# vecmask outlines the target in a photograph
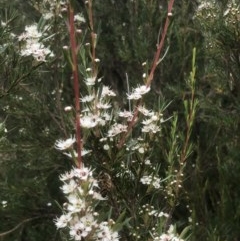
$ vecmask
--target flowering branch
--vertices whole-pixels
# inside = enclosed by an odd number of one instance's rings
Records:
[[[76,118],[75,116],[76,126],[76,131],[77,151],[77,164],[80,169],[82,165],[81,145],[81,135],[80,116],[80,112],[79,93],[79,84],[78,73],[77,56],[77,52],[76,54],[77,48],[75,35],[74,16],[74,11],[70,3],[69,4],[69,14],[70,38],[70,42],[72,58],[72,67],[74,86],[75,104]]]
[[[154,57],[152,67],[149,75],[147,78],[146,84],[146,88],[148,88],[151,84],[157,66],[159,62],[160,55],[164,44],[167,32],[169,26],[170,18],[172,15],[172,10],[174,2],[174,0],[170,0],[169,4],[168,5],[168,12],[164,27],[164,28],[160,42],[157,45],[157,50]],[[122,137],[119,142],[117,146],[119,150],[122,147],[125,141],[127,136],[128,136],[132,129],[135,125],[136,124],[139,111],[138,108],[141,104],[142,103],[142,99],[139,99],[136,104],[136,107],[134,112],[133,117],[131,121],[128,126],[127,130]]]

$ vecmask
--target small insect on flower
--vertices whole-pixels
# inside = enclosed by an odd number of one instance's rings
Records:
[[[72,146],[76,141],[75,137],[71,137],[65,140],[57,140],[55,144],[55,148],[59,150],[65,150],[71,148]]]
[[[97,179],[99,186],[101,195],[104,197],[106,197],[109,192],[113,189],[114,185],[112,181],[111,176],[107,173],[103,171],[101,171],[98,176]]]

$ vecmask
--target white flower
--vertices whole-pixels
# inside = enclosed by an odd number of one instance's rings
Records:
[[[152,118],[148,119],[144,119],[146,120],[142,121],[142,124],[147,125],[151,124],[153,122]]]
[[[134,89],[132,93],[128,95],[128,99],[134,99],[136,100],[142,98],[142,94],[143,95],[150,91],[150,87],[145,85],[141,86],[140,86],[135,89]]]
[[[156,133],[160,131],[160,129],[156,124],[152,123],[151,124],[143,126],[142,131],[142,132],[147,133]]]
[[[42,15],[44,19],[48,20],[54,17],[54,14],[49,12],[47,13],[43,13]]]
[[[85,96],[79,100],[82,100],[80,101],[84,103],[93,101],[95,99],[94,95],[88,95],[86,96]]]
[[[103,147],[104,150],[109,150],[110,148],[108,144],[105,144]]]
[[[140,147],[138,150],[139,153],[143,154],[145,151],[144,147]]]
[[[80,202],[82,201],[78,195],[74,193],[73,193],[69,195],[68,194],[67,198],[70,204],[72,204],[76,205]]]
[[[119,239],[118,233],[117,232],[113,232],[109,227],[107,222],[103,222],[99,224],[99,230],[97,232],[97,240],[102,241],[118,241]]]
[[[129,100],[137,100],[142,98],[142,96],[140,94],[136,93],[130,93],[132,94],[127,94]]]
[[[80,14],[76,14],[74,17],[74,21],[82,22],[85,23],[86,21],[84,17]]]
[[[174,229],[173,225],[171,225],[166,235],[166,233],[161,234],[161,236],[159,237],[154,237],[154,241],[184,241],[184,240],[177,237],[174,233]]]
[[[160,187],[161,180],[160,178],[153,176],[155,177],[151,176],[143,176],[140,180],[141,183],[145,185],[152,185],[155,189],[159,189],[161,186]]]
[[[72,179],[74,176],[74,172],[71,170],[70,172],[66,172],[65,174],[60,175],[59,179],[62,181],[66,181]]]
[[[139,106],[138,109],[143,115],[148,116],[152,116],[154,113],[151,111],[147,109],[143,106]]]
[[[22,49],[20,53],[23,56],[28,56],[32,55],[37,61],[41,61],[45,62],[47,56],[53,56],[53,54],[50,50],[50,49],[46,47],[41,43],[39,42],[41,37],[43,36],[43,33],[39,32],[36,24],[29,26],[27,26],[25,28],[25,32],[21,34],[18,38],[19,41],[25,40],[25,45]]]
[[[92,171],[90,169],[86,167],[81,167],[83,168],[74,168],[73,171],[75,177],[81,180],[85,180],[84,181],[91,177],[92,177]]]
[[[63,192],[63,193],[68,194],[72,193],[77,187],[77,183],[72,179],[68,182],[70,183],[65,183],[61,188]]]
[[[108,114],[110,113],[105,112],[101,114],[101,118],[102,117],[107,121],[111,120],[111,115]]]
[[[119,114],[120,117],[127,118],[128,121],[131,121],[133,117],[133,116],[132,112],[124,110],[125,111],[120,111]]]
[[[156,177],[154,177],[153,180],[152,185],[153,185],[155,189],[159,189],[161,187],[160,182],[161,184],[161,179]]]
[[[76,141],[75,137],[71,137],[64,141],[65,140],[57,140],[55,144],[55,148],[59,150],[65,150],[71,148]]]
[[[58,229],[61,228],[62,228],[66,227],[71,220],[72,219],[71,214],[64,214],[59,217],[61,218],[57,218],[55,221],[55,224]]]
[[[29,39],[39,39],[41,37],[41,33],[38,31],[37,26],[36,24],[32,24],[34,25],[26,26],[25,27],[25,32],[21,34],[18,38],[19,41]]]
[[[158,121],[159,119],[160,118],[156,115],[152,115],[154,116],[151,116],[151,120],[154,121]]]
[[[96,77],[90,77],[85,80],[86,85],[91,86],[95,85]]]
[[[72,110],[72,107],[70,106],[66,106],[64,109],[65,112],[68,112]]]
[[[86,209],[86,205],[85,200],[80,198],[80,197],[75,194],[71,194],[66,198],[68,198],[69,204],[67,206],[67,210],[71,213],[77,213],[81,212],[81,211]]]
[[[152,180],[152,177],[150,176],[143,176],[140,180],[141,183],[146,185],[150,185]]]
[[[80,119],[80,123],[83,128],[85,128],[89,129],[94,127],[98,125],[99,119],[99,117],[95,115],[88,115],[84,116],[81,116]]]
[[[140,86],[136,88],[134,92],[139,93],[137,94],[143,95],[149,92],[150,91],[150,87],[145,85],[141,86]]]
[[[95,226],[96,222],[94,219],[93,215],[90,213],[88,213],[84,215],[86,216],[81,217],[77,223],[71,227],[70,232],[70,236],[76,240],[82,240],[82,238],[87,237],[87,235],[91,232],[93,227]]]
[[[146,160],[145,161],[145,165],[151,165],[151,161],[148,159]]]
[[[108,137],[112,137],[117,135],[123,132],[127,132],[127,125],[119,124],[115,123],[115,124],[111,126],[108,132]]]
[[[97,102],[97,108],[100,109],[109,109],[111,106],[111,104],[107,103],[103,103],[99,102],[98,104]]]
[[[107,86],[103,86],[102,90],[101,97],[102,98],[106,96],[116,96],[116,94]]]
[[[102,118],[100,118],[99,117],[98,122],[100,126],[105,126],[106,124],[106,120]]]

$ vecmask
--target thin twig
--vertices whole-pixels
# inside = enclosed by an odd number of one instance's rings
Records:
[[[46,216],[50,216],[48,215],[43,215],[45,216],[40,216],[32,218],[29,218],[24,220],[18,224],[13,228],[5,232],[1,233],[0,232],[0,237],[3,237],[15,231],[20,228],[20,227],[26,223],[30,222],[34,220],[42,218]]]
[[[174,0],[170,0],[169,4],[168,5],[168,11],[167,16],[164,27],[161,39],[157,46],[157,50],[155,54],[151,70],[147,80],[147,84],[146,85],[147,87],[150,86],[154,76],[155,70],[157,66],[157,64],[159,60],[162,49],[163,48],[166,36],[170,21],[170,19],[174,2]]]

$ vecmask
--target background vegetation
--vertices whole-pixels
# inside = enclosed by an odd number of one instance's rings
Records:
[[[173,213],[173,218],[181,230],[191,218],[192,232],[191,240],[230,241],[240,240],[240,190],[238,186],[240,178],[239,174],[240,168],[240,87],[239,6],[231,1],[212,1],[204,5],[192,0],[175,1],[171,23],[164,48],[166,55],[164,59],[159,65],[152,85],[154,93],[146,100],[150,103],[159,98],[171,103],[166,110],[169,117],[175,113],[178,117],[178,132],[185,131],[184,109],[183,100],[188,100],[191,94],[185,83],[192,69],[192,51],[196,46],[196,84],[195,95],[199,102],[191,137],[192,153],[188,158],[185,170],[185,177],[182,190],[179,196],[179,202]],[[64,60],[62,47],[69,44],[65,26],[59,20],[57,11],[50,31],[55,34],[51,39],[51,49],[58,54],[50,61],[39,64],[30,58],[23,58],[17,52],[20,47],[12,34],[18,35],[23,32],[25,26],[34,22],[44,25],[41,18],[43,3],[47,5],[47,1],[16,0],[0,2],[0,119],[1,124],[0,161],[0,240],[29,240],[33,241],[48,240],[62,240],[52,220],[61,212],[57,204],[64,202],[59,187],[58,175],[71,166],[63,155],[54,150],[54,141],[60,137],[66,138],[68,130],[73,130],[62,111],[66,105],[72,105],[74,99],[71,81],[71,70]],[[122,99],[127,90],[126,72],[131,86],[135,86],[142,81],[142,63],[146,61],[150,64],[156,49],[156,43],[163,26],[167,12],[166,1],[127,0],[121,1],[106,0],[104,1],[93,1],[95,24],[100,36],[97,48],[97,56],[101,59],[100,68],[100,75],[104,77],[103,81],[118,92],[118,103],[123,107],[127,105]],[[153,154],[167,166],[164,150],[168,149],[167,141],[161,143],[161,150]],[[87,17],[84,1],[75,1],[75,8]],[[163,136],[168,137],[172,122],[167,122],[163,130]],[[83,34],[90,29],[87,21],[82,28]]]

